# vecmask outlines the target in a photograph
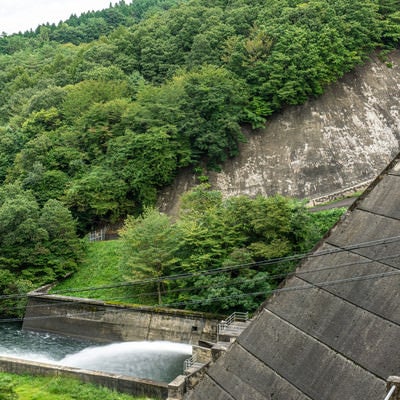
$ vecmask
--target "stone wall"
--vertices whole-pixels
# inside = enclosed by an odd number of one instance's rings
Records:
[[[213,188],[221,191],[225,197],[237,195],[263,195],[280,194],[303,199],[310,199],[328,195],[375,178],[398,152],[400,135],[400,51],[395,51],[388,57],[391,64],[381,61],[375,56],[343,77],[340,81],[328,87],[323,95],[300,106],[289,107],[269,119],[264,129],[257,131],[244,129],[248,142],[241,145],[239,156],[227,161],[223,166],[220,173],[208,172],[209,180]],[[160,194],[159,204],[161,209],[172,214],[176,211],[180,195],[197,183],[191,171],[187,170],[178,175],[173,185]]]
[[[218,319],[212,318],[206,314],[181,310],[165,309],[157,309],[141,306],[133,307],[114,305],[99,301],[51,295],[42,295],[34,292],[30,294],[22,329],[47,332],[105,342],[153,340],[161,340],[193,344],[197,344],[199,340],[211,341],[215,338]]]

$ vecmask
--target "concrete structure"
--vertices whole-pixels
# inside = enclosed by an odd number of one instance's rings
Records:
[[[346,215],[317,247],[311,256],[300,265],[296,271],[274,295],[261,306],[252,323],[231,346],[227,353],[210,366],[201,382],[184,397],[188,400],[265,400],[377,400],[386,398],[388,376],[400,374],[400,154],[352,206]]]
[[[40,292],[31,292],[29,296],[23,324],[23,329],[34,331],[48,332],[73,337],[88,339],[101,342],[135,341],[148,340],[161,340],[192,344],[196,344],[201,340],[210,341],[216,338],[218,320],[204,313],[170,309],[156,309],[151,307],[141,306],[135,307],[109,304],[102,301],[44,294]]]
[[[241,145],[240,155],[223,164],[221,173],[211,172],[206,173],[213,188],[222,192],[225,197],[242,194],[253,196],[257,194],[269,195],[277,193],[291,197],[313,199],[356,190],[367,182],[375,178],[399,151],[400,129],[400,50],[393,51],[386,63],[374,56],[364,64],[347,74],[338,82],[328,87],[323,95],[300,106],[292,106],[269,118],[264,129],[258,131],[244,130],[248,142]],[[196,179],[189,170],[178,175],[173,185],[160,194],[159,205],[162,210],[174,214],[181,194],[197,183]]]

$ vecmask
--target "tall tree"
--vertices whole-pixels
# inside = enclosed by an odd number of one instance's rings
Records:
[[[175,254],[179,241],[179,237],[178,233],[171,223],[169,217],[153,209],[148,208],[141,216],[136,218],[128,217],[124,227],[121,232],[121,236],[124,243],[124,256],[123,261],[125,269],[130,269],[133,277],[136,279],[150,279],[155,281],[149,285],[156,288],[156,295],[158,303],[162,304],[163,283],[161,277],[168,275],[172,266],[178,261]]]

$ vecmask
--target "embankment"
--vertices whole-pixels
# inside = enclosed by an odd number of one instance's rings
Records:
[[[258,194],[265,195],[279,194],[300,199],[311,199],[331,196],[375,178],[398,152],[400,137],[400,51],[396,50],[390,54],[387,62],[383,62],[376,56],[354,69],[337,82],[327,87],[323,95],[299,106],[291,106],[269,118],[264,128],[257,131],[243,129],[247,142],[242,144],[238,156],[225,162],[222,166],[221,172],[204,171],[213,189],[221,191],[224,197],[243,195],[254,196]],[[196,184],[196,177],[187,169],[177,176],[173,185],[160,193],[159,202],[160,209],[174,215],[179,204],[180,195]]]

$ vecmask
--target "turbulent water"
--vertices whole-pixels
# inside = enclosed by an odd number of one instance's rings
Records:
[[[188,345],[176,343],[158,341],[152,342],[131,342],[115,343],[107,345],[101,345],[85,341],[76,340],[55,335],[22,331],[18,326],[8,324],[0,327],[0,356],[5,356],[66,366],[131,376],[165,382],[171,381],[178,375],[182,373],[183,367],[183,361],[191,355],[192,348]]]

